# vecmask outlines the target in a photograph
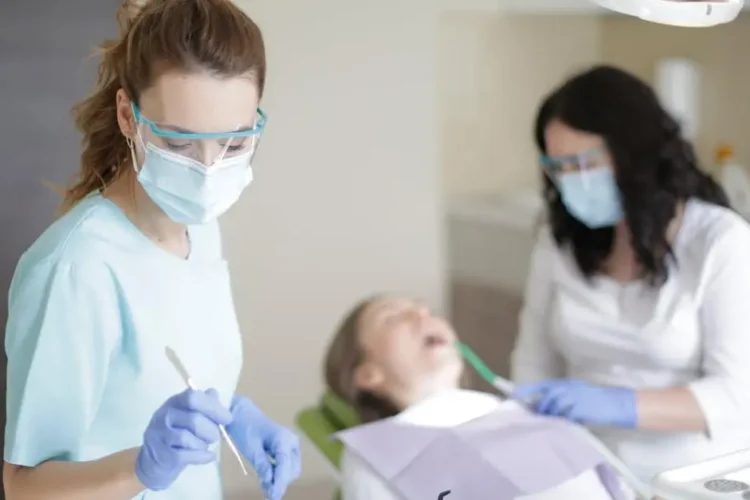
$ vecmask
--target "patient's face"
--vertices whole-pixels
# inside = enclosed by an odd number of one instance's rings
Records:
[[[463,367],[462,359],[455,345],[456,335],[447,321],[435,315],[421,303],[408,299],[387,297],[376,300],[365,309],[360,319],[360,341],[366,357],[355,375],[355,382],[360,389],[368,390],[387,397],[401,406],[405,407],[436,391],[458,387]]]

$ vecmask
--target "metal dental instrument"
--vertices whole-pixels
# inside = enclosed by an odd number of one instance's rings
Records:
[[[168,346],[165,349],[166,356],[181,376],[188,387],[194,390],[198,390],[195,386],[191,377],[174,350]],[[240,465],[245,476],[249,474],[248,473],[241,455],[237,449],[236,446],[223,425],[219,425],[219,429],[222,437],[225,442],[236,458]]]

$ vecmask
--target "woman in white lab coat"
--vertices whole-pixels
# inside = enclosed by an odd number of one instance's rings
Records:
[[[418,302],[404,298],[383,296],[364,301],[352,310],[343,321],[330,346],[325,365],[327,383],[332,391],[352,406],[365,423],[391,417],[400,422],[423,427],[453,427],[496,411],[508,411],[511,415],[520,408],[515,401],[503,401],[490,394],[460,389],[464,366],[456,345],[456,335],[449,324]],[[357,455],[345,450],[341,463],[343,500],[396,500],[400,499],[387,483]],[[590,469],[558,486],[517,500],[612,500],[596,469]],[[629,486],[622,484],[622,498],[634,498]],[[555,453],[554,446],[552,450],[535,449],[534,454]]]
[[[548,223],[541,231],[533,254],[512,368],[518,397],[533,401],[538,413],[564,417],[590,426],[643,481],[664,470],[750,446],[750,225],[727,206],[727,198],[718,184],[700,170],[691,144],[682,138],[678,123],[661,107],[652,89],[634,76],[612,67],[597,67],[572,78],[546,98],[539,111],[536,124],[536,140],[541,153]]]

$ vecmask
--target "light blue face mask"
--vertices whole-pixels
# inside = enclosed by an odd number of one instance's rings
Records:
[[[142,166],[138,171],[137,179],[153,202],[157,204],[168,217],[175,222],[187,225],[203,224],[216,219],[230,208],[239,198],[243,191],[252,182],[251,154],[222,159],[209,168],[197,161],[182,157],[149,144],[145,148],[145,158]],[[133,153],[133,162],[137,161]]]
[[[575,218],[591,229],[596,229],[615,225],[624,217],[619,190],[612,169],[604,167],[600,167],[581,171],[562,173],[557,178],[557,184],[565,207]]]

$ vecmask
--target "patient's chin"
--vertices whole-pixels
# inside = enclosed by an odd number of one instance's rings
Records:
[[[463,366],[460,359],[447,359],[437,367],[430,377],[431,381],[430,384],[434,390],[442,390],[459,388],[461,384],[461,379],[463,372]]]
[[[429,351],[429,357],[435,372],[445,372],[460,377],[460,373],[463,369],[463,362],[459,352],[454,346],[447,346],[449,347],[434,348]]]

